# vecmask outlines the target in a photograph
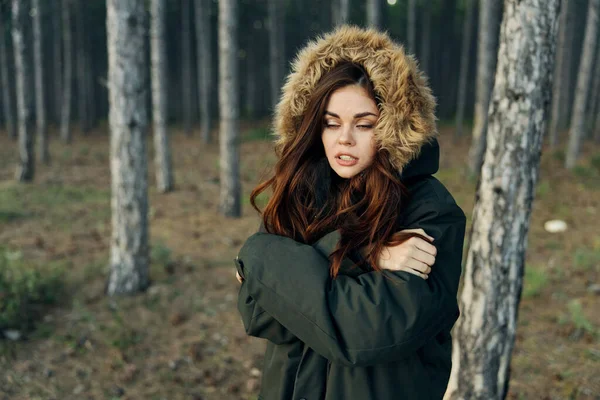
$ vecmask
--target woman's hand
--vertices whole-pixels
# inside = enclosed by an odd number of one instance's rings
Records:
[[[243,278],[240,276],[239,272],[236,271],[236,277],[239,283],[242,283],[243,282]]]
[[[384,247],[378,258],[378,266],[383,269],[394,271],[405,271],[421,277],[426,280],[431,271],[431,267],[435,262],[435,257],[437,253],[437,249],[430,243],[418,237],[413,237],[398,245]],[[418,233],[428,238],[432,241],[435,240],[421,229],[408,229],[400,232],[411,232]]]

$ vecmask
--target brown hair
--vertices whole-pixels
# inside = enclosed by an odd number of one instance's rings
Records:
[[[388,150],[381,149],[377,152],[371,165],[359,174],[349,179],[340,179],[334,172],[329,191],[319,203],[316,190],[322,184],[323,175],[319,168],[325,155],[321,139],[326,108],[330,95],[336,90],[349,85],[358,85],[364,88],[379,107],[380,102],[367,73],[361,65],[349,62],[344,62],[337,65],[323,76],[315,87],[304,115],[295,122],[297,135],[279,151],[274,175],[257,186],[251,193],[250,200],[253,207],[262,214],[264,226],[268,232],[288,237],[303,243],[311,244],[328,232],[339,229],[341,234],[340,242],[330,257],[330,275],[335,278],[339,271],[342,260],[354,250],[365,249],[362,253],[373,268],[378,271],[377,257],[384,247],[399,244],[411,237],[421,235],[409,233],[395,233],[401,205],[406,191],[390,160]],[[256,197],[269,187],[274,191],[262,213],[256,204]]]

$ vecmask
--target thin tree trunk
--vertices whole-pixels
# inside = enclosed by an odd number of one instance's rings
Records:
[[[237,58],[238,44],[237,40],[238,10],[237,0],[219,0],[219,96],[220,118],[220,164],[221,168],[220,177],[220,212],[226,216],[233,217],[241,217],[239,161],[239,115],[238,90],[238,62]]]
[[[89,133],[90,128],[89,117],[87,112],[88,108],[87,77],[86,52],[87,54],[88,49],[86,49],[87,42],[85,37],[87,34],[86,23],[84,17],[82,1],[86,0],[74,0],[75,4],[77,41],[76,39],[76,60],[77,82],[77,99],[79,124],[81,131],[85,134]]]
[[[379,0],[366,0],[366,4],[367,24],[370,27],[376,28],[380,28],[381,24],[381,9]]]
[[[209,144],[211,140],[211,130],[212,126],[211,113],[212,73],[212,65],[211,36],[210,14],[211,0],[194,0],[195,12],[195,19],[197,51],[197,60],[198,82],[199,91],[198,94],[200,107],[201,129],[201,136],[203,143]]]
[[[459,80],[459,86],[457,104],[456,124],[455,137],[462,137],[463,122],[466,103],[466,94],[469,63],[470,45],[472,37],[474,0],[466,0],[466,13],[463,28],[460,71]]]
[[[475,103],[474,122],[471,147],[469,153],[469,172],[471,176],[479,176],[480,171],[484,156],[487,141],[486,136],[487,128],[488,108],[494,81],[494,72],[496,67],[498,43],[497,24],[501,10],[501,3],[496,0],[480,0],[479,29],[479,35],[477,67],[476,99]]]
[[[594,74],[596,78],[594,87],[592,92],[594,95],[594,104],[591,110],[591,118],[592,122],[591,131],[591,137],[598,143],[600,143],[600,45],[596,55],[595,74]]]
[[[538,177],[539,163],[551,89],[551,80],[555,50],[559,0],[505,0],[505,9],[494,89],[489,113],[487,154],[483,165],[474,208],[470,245],[467,257],[461,300],[461,317],[455,326],[451,375],[445,398],[477,400],[504,399],[508,391],[510,362],[516,334],[517,316],[522,287],[527,236],[535,187]]]
[[[62,59],[62,46],[63,34],[61,30],[61,0],[53,0],[52,20],[53,26],[53,64],[54,82],[53,87],[54,97],[54,105],[53,110],[55,123],[59,125],[61,121],[62,103],[62,70],[63,66]]]
[[[111,183],[112,237],[110,257],[110,274],[107,284],[107,295],[132,294],[145,289],[149,285],[148,212],[146,144],[145,139],[148,121],[147,92],[148,77],[146,59],[146,19],[145,0],[107,0],[107,24],[109,100],[110,150]]]
[[[47,124],[45,98],[44,71],[44,61],[42,41],[41,13],[42,15],[41,0],[32,0],[33,10],[34,51],[35,86],[36,106],[36,120],[38,147],[40,161],[48,165],[50,161],[47,136]]]
[[[417,0],[408,0],[408,14],[407,33],[407,37],[408,51],[412,54],[416,54],[416,31],[417,9],[417,3],[416,5]]]
[[[86,50],[85,64],[86,72],[86,86],[85,90],[87,94],[87,100],[86,105],[89,124],[89,128],[92,129],[96,126],[97,121],[96,100],[96,74],[92,57],[93,53],[92,50],[92,46],[89,33],[85,36]]]
[[[569,143],[565,163],[565,167],[570,169],[574,167],[579,157],[581,143],[585,135],[586,109],[589,96],[589,88],[591,83],[593,62],[598,32],[598,14],[600,10],[600,0],[589,0],[583,52],[578,75],[577,86],[577,91],[573,107],[571,123],[569,134]]]
[[[16,93],[18,121],[19,162],[16,173],[16,180],[20,182],[28,182],[33,180],[35,171],[34,139],[33,126],[33,115],[32,94],[30,81],[31,75],[31,69],[27,52],[25,27],[29,25],[24,21],[28,14],[22,0],[12,0],[12,33],[15,64],[16,86]]]
[[[6,47],[6,42],[4,21],[0,17],[0,73],[2,88],[2,98],[4,117],[6,128],[8,135],[11,139],[17,139],[17,132],[14,120],[13,103],[11,83],[9,79],[9,60]]]
[[[61,122],[61,126],[60,130],[61,134],[61,139],[66,143],[70,143],[72,138],[70,123],[71,117],[72,76],[72,40],[71,23],[70,10],[71,0],[63,0],[62,5],[62,22],[63,44],[63,63],[64,69],[62,77],[62,95],[61,99],[62,103]]]
[[[335,27],[339,25],[348,23],[349,19],[350,0],[333,0],[332,3],[331,16],[332,14],[332,22]]]
[[[189,13],[190,7],[189,0],[181,0],[181,15],[182,37],[181,61],[182,75],[183,124],[183,130],[189,137],[192,133],[192,84],[191,51],[191,40],[190,17]]]
[[[565,87],[567,82],[562,78],[565,74],[565,68],[567,64],[565,61],[566,41],[568,29],[569,17],[569,6],[570,0],[562,0],[559,23],[559,35],[558,39],[553,84],[552,108],[549,135],[549,143],[551,147],[557,146],[559,136],[558,134],[561,111],[563,92],[568,89]]]
[[[419,58],[422,69],[428,76],[431,76],[430,65],[431,32],[431,7],[426,3],[422,10],[422,20],[423,18],[422,28],[423,32],[421,36],[420,52],[420,56]]]
[[[283,63],[284,43],[283,38],[284,34],[283,29],[283,3],[279,0],[269,0],[268,4],[269,24],[269,50],[270,68],[271,100],[272,108],[274,110],[279,100],[280,91],[283,75]]]
[[[246,110],[247,117],[252,118],[255,116],[256,111],[257,91],[257,87],[256,83],[257,79],[256,72],[256,57],[255,53],[252,48],[252,44],[250,41],[248,50],[246,54],[246,94],[245,98],[246,102],[245,110]]]
[[[150,34],[151,44],[152,101],[153,107],[154,143],[156,178],[158,188],[160,192],[164,193],[172,190],[173,186],[173,179],[169,141],[166,119],[167,119],[167,110],[166,106],[167,96],[166,44],[166,0],[152,0],[150,13],[151,17],[151,30]]]

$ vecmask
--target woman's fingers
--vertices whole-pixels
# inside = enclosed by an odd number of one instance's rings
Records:
[[[416,270],[406,267],[405,267],[401,266],[403,267],[398,267],[395,269],[393,270],[398,271],[404,271],[420,277],[423,279],[428,279],[428,275],[422,273]]]
[[[416,237],[414,237],[410,239],[415,247],[425,252],[434,256],[437,254],[437,248],[433,245],[420,238]]]
[[[243,278],[240,276],[239,272],[236,271],[236,277],[239,283],[242,283],[243,282]]]
[[[409,259],[403,266],[417,271],[424,274],[428,275],[431,271],[431,267],[428,265],[418,260],[414,259]]]
[[[430,266],[431,266],[435,263],[436,257],[420,249],[417,248],[412,252],[411,257],[413,258]]]
[[[403,232],[409,232],[418,233],[426,237],[431,241],[434,241],[434,238],[426,233],[423,229],[419,228],[415,229],[407,229],[400,231]]]

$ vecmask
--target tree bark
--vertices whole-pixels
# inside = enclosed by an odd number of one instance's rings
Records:
[[[422,10],[422,20],[423,18],[422,28],[423,32],[421,36],[420,53],[420,57],[419,58],[421,66],[421,69],[425,72],[427,76],[431,77],[430,62],[431,34],[431,20],[432,16],[431,7],[426,3]]]
[[[416,5],[417,0],[408,0],[408,15],[407,32],[407,36],[408,52],[411,54],[416,54],[416,31],[417,9],[417,3]]]
[[[552,107],[551,118],[549,132],[549,144],[552,148],[557,145],[559,136],[558,134],[561,115],[561,109],[564,105],[562,100],[564,96],[564,91],[569,89],[566,86],[566,82],[563,78],[566,72],[565,70],[568,63],[564,62],[567,49],[567,45],[566,41],[569,28],[567,25],[570,21],[568,17],[569,15],[569,6],[570,0],[562,0],[559,23],[559,35],[558,39],[553,84]]]
[[[35,171],[34,138],[33,129],[33,116],[32,93],[30,81],[31,75],[31,68],[27,52],[25,27],[29,25],[24,21],[28,14],[24,4],[22,0],[12,0],[12,33],[15,64],[16,92],[18,123],[19,162],[17,167],[16,176],[16,180],[20,182],[28,182],[33,180]]]
[[[72,80],[72,37],[70,12],[71,0],[62,0],[62,22],[63,44],[63,65],[64,69],[62,77],[62,95],[61,99],[62,103],[61,122],[61,126],[60,130],[61,134],[61,139],[66,143],[70,143],[72,139],[71,126],[70,128],[71,112]]]
[[[88,94],[86,90],[88,86],[87,82],[88,78],[87,70],[86,55],[88,49],[86,49],[87,42],[85,37],[87,33],[83,10],[82,0],[73,0],[75,3],[75,14],[77,38],[76,43],[76,61],[77,83],[77,99],[79,124],[81,131],[85,134],[89,133],[90,129],[88,110]]]
[[[11,139],[17,139],[17,132],[14,120],[13,101],[12,95],[11,80],[9,80],[9,59],[6,47],[6,42],[4,21],[0,17],[0,75],[2,87],[2,99],[5,125],[8,135]]]
[[[596,143],[600,143],[600,45],[599,47],[596,56],[595,73],[596,81],[592,92],[595,98],[593,107],[591,109],[591,117],[592,121],[591,134]]]
[[[284,36],[283,25],[283,19],[284,15],[283,8],[283,3],[279,0],[269,0],[268,4],[269,24],[269,47],[270,69],[271,99],[272,109],[274,110],[279,100],[281,86],[283,75]]]
[[[459,78],[459,86],[457,104],[457,106],[455,137],[461,137],[462,135],[463,122],[466,104],[467,79],[468,77],[469,63],[470,45],[472,37],[474,0],[466,0],[466,13],[463,28],[460,71]]]
[[[473,220],[460,303],[462,313],[454,331],[452,371],[445,399],[500,399],[505,399],[508,389],[511,354],[515,340],[518,308],[522,287],[527,235],[538,172],[545,121],[547,117],[556,39],[559,0],[505,0],[505,12],[500,35],[500,44],[494,90],[489,113],[487,154],[483,165],[473,213]]]
[[[54,98],[53,114],[55,123],[59,125],[61,121],[62,103],[61,99],[62,93],[62,70],[63,66],[62,61],[62,45],[63,35],[61,29],[61,0],[53,0],[52,18],[53,30],[53,64],[54,83],[52,87]]]
[[[106,287],[108,295],[132,294],[145,289],[149,284],[149,275],[147,172],[146,147],[145,139],[148,121],[147,108],[147,69],[145,49],[146,35],[146,19],[145,0],[107,0],[107,23],[109,102],[111,190],[112,234],[110,257],[110,275]]]
[[[335,26],[345,24],[349,22],[349,16],[350,0],[332,0],[332,8],[331,12],[332,18],[332,24]]]
[[[366,0],[366,4],[367,24],[369,27],[376,28],[380,28],[381,24],[381,9],[379,0]]]
[[[246,56],[246,80],[245,85],[246,91],[245,102],[246,100],[245,106],[246,116],[249,118],[253,118],[256,113],[257,91],[257,87],[256,83],[257,79],[256,72],[256,55],[252,48],[252,44],[250,42],[249,46]]]
[[[496,67],[498,43],[497,24],[502,5],[498,0],[480,0],[479,29],[479,39],[478,47],[476,95],[474,115],[474,122],[471,147],[469,153],[469,172],[471,176],[479,176],[481,167],[485,153],[488,111],[489,103],[494,82],[494,72]]]
[[[45,164],[49,164],[50,159],[47,136],[47,123],[45,97],[44,72],[44,59],[42,41],[42,34],[41,17],[42,11],[41,4],[41,0],[32,0],[33,10],[34,53],[35,84],[36,108],[36,120],[39,160]]]
[[[183,129],[187,136],[191,136],[192,132],[192,84],[191,49],[191,40],[190,17],[189,13],[190,7],[189,0],[181,0],[181,16],[182,38],[181,61],[182,75]]]
[[[238,62],[237,58],[238,44],[237,40],[238,10],[237,0],[219,0],[219,97],[220,119],[220,209],[221,213],[230,217],[241,217],[239,163],[239,119],[238,84]]]
[[[577,81],[577,90],[573,107],[571,123],[569,134],[569,143],[565,163],[565,167],[570,169],[574,167],[579,157],[581,144],[585,136],[586,114],[587,103],[589,96],[589,91],[592,75],[591,76],[598,32],[598,14],[600,10],[600,0],[589,0],[588,11],[585,33],[584,46]]]
[[[154,143],[156,178],[158,190],[163,193],[173,190],[173,179],[169,141],[167,129],[167,110],[166,106],[167,96],[166,44],[166,0],[152,0],[150,5],[151,25],[150,37],[151,41],[151,62],[152,84],[152,93],[154,136]]]
[[[199,90],[198,95],[200,108],[201,130],[201,136],[203,143],[208,144],[211,140],[211,133],[212,125],[211,112],[212,78],[212,70],[211,29],[210,18],[211,0],[194,0],[197,53],[198,86]]]

